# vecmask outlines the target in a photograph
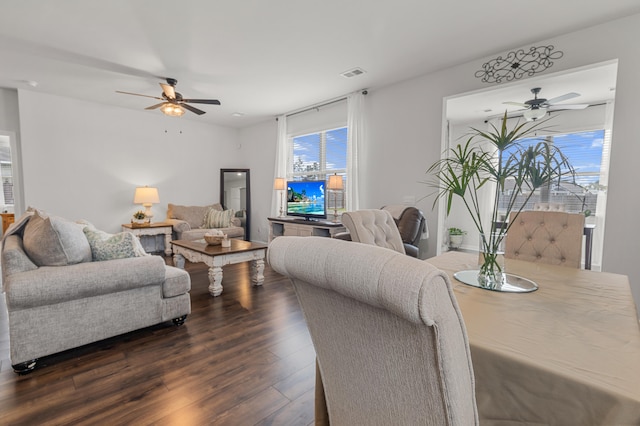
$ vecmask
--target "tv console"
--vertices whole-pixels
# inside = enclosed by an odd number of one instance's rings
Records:
[[[270,227],[269,232],[269,242],[279,236],[316,236],[333,238],[336,234],[347,231],[341,222],[336,222],[320,220],[308,220],[301,218],[283,217],[281,218],[268,218]]]

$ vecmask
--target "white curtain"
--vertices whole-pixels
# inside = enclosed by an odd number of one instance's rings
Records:
[[[347,170],[346,191],[346,211],[354,211],[359,209],[359,184],[358,161],[358,153],[365,140],[365,129],[366,123],[364,109],[364,94],[360,91],[348,95],[347,100],[347,120],[348,132],[347,155]]]
[[[272,182],[275,182],[275,178],[284,178],[286,181],[287,175],[287,119],[285,114],[278,117],[277,140],[275,164],[273,180]],[[276,191],[274,190],[272,195],[271,212],[271,217],[279,217],[281,206],[283,196],[282,191]]]
[[[587,217],[584,223],[595,223],[595,228],[593,232],[592,249],[592,265],[591,269],[600,271],[602,267],[603,247],[605,228],[605,224],[607,200],[607,194],[606,190],[599,190],[597,197],[595,217]],[[610,152],[612,140],[612,134],[614,111],[614,101],[608,101],[605,108],[604,131],[604,138],[599,183],[605,187],[608,187],[608,182],[610,158]]]

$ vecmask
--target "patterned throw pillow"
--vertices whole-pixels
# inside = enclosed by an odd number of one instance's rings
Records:
[[[148,256],[137,237],[131,233],[127,232],[123,232],[116,234],[111,234],[98,230],[91,226],[85,226],[84,231],[91,248],[92,256],[93,261],[101,261],[133,257]]]
[[[204,219],[203,226],[204,229],[225,228],[229,227],[231,220],[234,216],[234,210],[230,209],[221,211],[214,208],[210,208],[206,214]]]

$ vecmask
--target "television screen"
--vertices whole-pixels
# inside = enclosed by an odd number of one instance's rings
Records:
[[[324,179],[319,181],[289,181],[287,184],[287,215],[294,216],[301,216],[307,219],[326,219],[325,183]]]

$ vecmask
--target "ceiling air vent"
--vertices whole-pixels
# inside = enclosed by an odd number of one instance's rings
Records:
[[[342,73],[340,75],[346,78],[350,78],[358,76],[367,72],[360,68],[355,68],[350,70],[349,70]]]

